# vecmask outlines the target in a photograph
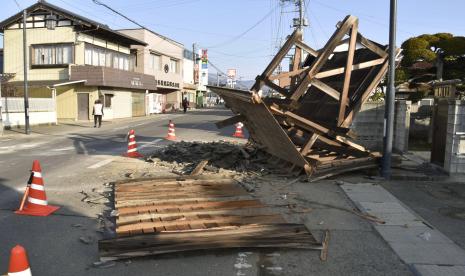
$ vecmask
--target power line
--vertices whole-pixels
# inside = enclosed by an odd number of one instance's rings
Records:
[[[21,10],[22,9],[17,0],[14,0],[14,1],[19,9]]]
[[[144,29],[148,29],[147,30],[149,29],[140,24],[134,20],[128,17],[104,3],[99,1],[100,0],[92,0],[95,4],[100,5],[106,8],[119,15],[127,20]]]
[[[207,48],[211,49],[212,48],[217,48],[227,44],[229,44],[241,38],[256,27],[257,26],[268,18],[279,5],[277,5],[269,11],[266,15],[257,22],[250,27],[246,30],[240,34],[234,37],[233,38],[218,44],[207,47]],[[93,0],[95,1],[97,0]]]

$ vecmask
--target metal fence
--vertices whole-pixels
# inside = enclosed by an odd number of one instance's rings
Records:
[[[51,112],[55,111],[55,100],[52,98],[29,98],[29,112]],[[7,98],[1,98],[2,104],[2,113],[9,113],[24,112],[24,98],[20,97],[9,97]]]

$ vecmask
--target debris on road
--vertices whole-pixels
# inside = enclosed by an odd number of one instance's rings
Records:
[[[257,248],[264,247],[287,248],[296,248],[322,250],[323,244],[318,243],[313,236],[303,224],[287,223],[282,216],[271,211],[270,207],[253,198],[233,179],[218,175],[207,175],[191,176],[187,175],[180,177],[164,177],[122,181],[114,184],[115,208],[118,214],[115,227],[116,237],[99,241],[99,250],[102,261],[186,251],[217,248]]]
[[[385,76],[388,66],[388,55],[387,48],[365,38],[358,31],[358,18],[349,15],[336,27],[338,28],[322,50],[314,50],[303,42],[301,33],[298,29],[292,34],[261,75],[257,77],[255,83],[250,92],[223,87],[208,86],[211,90],[222,97],[227,105],[237,115],[216,124],[223,127],[235,122],[239,117],[250,133],[249,139],[254,145],[274,156],[282,167],[288,167],[290,171],[305,172],[312,181],[351,171],[376,167],[381,154],[368,150],[352,141],[355,136],[349,128],[361,106]],[[288,72],[275,73],[276,69],[294,46],[295,50],[293,68]],[[281,94],[281,98],[264,98],[259,97],[264,85]],[[303,50],[308,54],[304,62],[300,61]],[[276,80],[284,85],[276,84]]]

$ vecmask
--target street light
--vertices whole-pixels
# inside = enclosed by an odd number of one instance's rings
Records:
[[[385,126],[383,145],[382,167],[381,174],[385,179],[390,179],[391,175],[391,160],[393,139],[394,121],[395,93],[395,78],[396,38],[397,4],[397,0],[390,0],[390,22],[389,45],[389,62],[388,83],[388,87],[385,102],[385,114],[384,118]]]

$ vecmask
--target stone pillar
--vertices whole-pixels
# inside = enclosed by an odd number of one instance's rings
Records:
[[[393,150],[399,153],[403,153],[408,151],[409,132],[410,126],[410,119],[411,101],[399,100],[396,101],[395,110],[394,133],[394,139]]]
[[[448,116],[447,129],[446,144],[444,165],[444,169],[450,174],[461,174],[465,173],[465,101],[461,100],[448,100]]]

